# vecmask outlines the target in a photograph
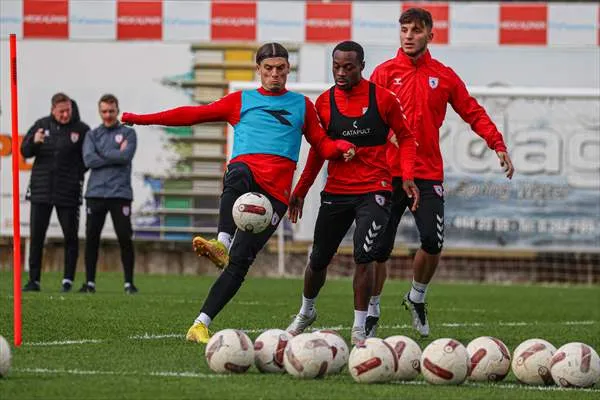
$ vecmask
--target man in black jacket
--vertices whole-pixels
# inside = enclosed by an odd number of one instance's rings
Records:
[[[82,155],[82,145],[89,126],[80,121],[75,103],[65,93],[56,93],[51,100],[51,115],[37,120],[27,133],[21,145],[21,152],[24,158],[35,157],[26,198],[31,201],[30,224],[29,280],[23,291],[40,291],[41,265],[45,238],[54,206],[64,235],[64,253],[65,265],[61,291],[66,292],[71,290],[75,273],[79,247],[78,238],[79,216],[79,207],[82,202],[82,190],[85,168]]]

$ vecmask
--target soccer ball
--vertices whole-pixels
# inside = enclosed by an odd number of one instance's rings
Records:
[[[243,373],[247,371],[253,363],[254,359],[254,349],[251,339],[242,331],[234,329],[225,329],[214,334],[206,346],[205,355],[208,365],[213,372],[222,373]]]
[[[556,384],[563,387],[573,387],[584,388],[591,387],[600,380],[600,359],[596,351],[588,345],[581,343],[575,342],[566,344],[561,347],[557,350],[552,358],[550,365],[550,371],[553,379]]]
[[[240,196],[235,202],[232,211],[234,221],[239,230],[254,233],[259,233],[265,230],[272,222],[275,224],[279,221],[274,221],[272,204],[266,196],[260,193],[254,192],[249,192]]]
[[[349,355],[349,350],[348,346],[342,337],[334,330],[320,330],[313,333],[317,336],[326,340],[331,347],[333,354],[333,359],[327,371],[328,374],[337,373],[341,371],[348,361]]]
[[[427,346],[423,351],[421,359],[421,370],[426,381],[432,384],[453,384],[457,385],[463,383],[467,377],[468,369],[468,356],[466,348],[457,340],[449,338],[442,338],[434,341]]]
[[[394,379],[399,380],[412,380],[420,373],[420,361],[422,353],[421,349],[417,343],[407,336],[398,335],[386,338],[385,340],[394,350],[398,363],[398,368],[396,373]]]
[[[4,337],[0,336],[0,378],[7,376],[11,365],[11,350],[9,344]]]
[[[281,373],[285,372],[284,363],[284,353],[287,345],[292,336],[288,332],[278,329],[271,329],[265,331],[258,336],[254,343],[254,358],[257,369],[262,372],[275,373]]]
[[[494,382],[503,380],[510,370],[510,365],[511,359],[509,350],[503,342],[497,338],[484,336],[472,340],[467,346],[467,352],[469,356],[470,364],[468,379],[475,381],[487,381]]]
[[[297,378],[309,379],[314,378],[320,378],[325,375],[333,359],[333,352],[331,347],[326,340],[312,333],[302,333],[292,338],[288,343],[285,350],[284,362],[285,370],[291,375]]]
[[[392,347],[382,339],[378,338],[368,338],[355,345],[350,354],[348,362],[348,366],[350,373],[355,381],[361,383],[369,383],[386,382],[393,379],[398,368],[397,358]]]
[[[551,385],[553,381],[550,371],[550,363],[556,349],[552,344],[542,339],[535,338],[527,340],[520,344],[513,353],[512,368],[513,373],[520,382],[531,385]]]

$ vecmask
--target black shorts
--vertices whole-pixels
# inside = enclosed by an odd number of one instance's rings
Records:
[[[311,268],[319,270],[326,268],[335,254],[342,240],[355,220],[356,226],[353,239],[354,249],[354,259],[357,264],[365,264],[375,260],[373,252],[376,242],[386,227],[390,214],[390,205],[391,192],[381,191],[357,195],[344,195],[321,192],[321,203],[315,227],[313,248],[310,256]]]
[[[439,254],[443,248],[444,230],[444,202],[443,181],[415,179],[415,183],[420,191],[420,205],[413,214],[420,236],[421,248],[429,254]],[[391,210],[391,214],[386,229],[381,238],[377,243],[375,254],[375,261],[384,262],[389,258],[393,249],[398,226],[405,210],[411,206],[413,199],[409,198],[402,188],[402,178],[394,178]]]

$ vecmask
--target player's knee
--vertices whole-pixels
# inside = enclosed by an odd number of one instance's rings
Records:
[[[356,264],[367,264],[372,262],[377,261],[375,256],[376,252],[375,246],[370,248],[364,244],[362,247],[354,249],[354,260]]]
[[[231,258],[228,266],[225,268],[224,273],[227,273],[236,279],[236,280],[243,281],[248,272],[250,266],[253,260],[244,260],[233,258]]]
[[[386,237],[382,237],[380,241],[378,241],[376,245],[373,249],[373,253],[372,256],[374,261],[380,263],[386,262],[390,257],[393,250],[393,243],[394,245],[393,239],[388,241]]]
[[[383,247],[383,246],[375,249],[373,256],[373,261],[374,261],[378,263],[383,263],[389,260],[390,257],[393,249],[393,246],[387,246]]]
[[[430,237],[425,237],[421,239],[421,249],[428,254],[432,255],[436,255],[441,253],[443,246],[443,241],[436,236],[428,236]]]
[[[310,256],[309,263],[309,269],[316,271],[321,271],[327,268],[333,257],[333,254],[325,254],[321,252],[313,250]]]

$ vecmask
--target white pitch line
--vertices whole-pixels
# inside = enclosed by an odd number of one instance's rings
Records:
[[[129,339],[134,340],[153,340],[167,338],[177,338],[184,337],[184,335],[182,334],[171,333],[167,334],[153,334],[145,333],[142,335],[135,335],[129,336]]]
[[[489,383],[487,384],[468,381],[459,386],[462,386],[480,388],[484,388],[488,389],[493,388],[516,390],[543,391],[564,391],[571,392],[574,394],[584,392],[588,392],[593,393],[600,392],[600,389],[590,388],[582,389],[584,388],[567,388],[556,386],[531,386],[523,384],[522,385],[511,383]],[[417,381],[393,381],[392,383],[400,385],[413,385],[424,386],[429,384],[424,381],[421,380]]]
[[[85,370],[69,369],[57,369],[35,368],[22,368],[13,370],[16,372],[38,374],[70,375],[124,375],[170,377],[211,378],[209,379],[226,377],[226,375],[208,374],[185,371],[180,372],[172,371],[157,371],[153,372],[133,371],[121,371],[123,372],[113,371]]]
[[[120,372],[116,371],[85,370],[69,369],[24,368],[14,369],[15,372],[38,374],[69,375],[104,375],[121,376],[128,375],[160,377],[208,378],[208,379],[229,377],[226,375],[198,373],[187,371],[178,372],[172,371],[157,371],[153,372],[131,371],[124,371]],[[580,393],[584,392],[595,393],[600,393],[600,389],[588,388],[590,389],[581,389],[565,388],[554,386],[531,386],[508,383],[496,383],[486,384],[471,382],[466,382],[463,386],[478,388],[495,388],[513,390],[546,391],[566,391],[574,393]],[[427,385],[426,381],[394,381],[389,383],[401,385]]]
[[[96,343],[100,343],[106,340],[98,339],[81,339],[79,340],[68,340],[58,341],[44,342],[40,342],[26,343],[26,345],[33,346],[50,346],[71,345],[81,344]]]
[[[565,325],[569,326],[580,325],[593,325],[598,323],[598,321],[590,320],[584,320],[582,321],[546,322],[540,322],[536,321],[530,322],[519,321],[515,322],[501,322],[488,324],[475,322],[471,323],[440,323],[435,325],[447,328],[481,327],[488,326],[505,326],[509,327],[520,326],[551,325]],[[76,339],[70,340],[44,342],[24,343],[25,346],[47,346],[74,345],[107,342],[111,339]],[[180,333],[171,333],[153,334],[148,332],[141,334],[128,336],[129,340],[157,340],[171,338],[182,338],[185,336]],[[339,326],[313,327],[314,330],[319,330],[326,329],[330,330],[347,331],[353,327],[337,325]],[[411,329],[413,326],[406,324],[398,324],[396,325],[383,325],[379,327],[382,329]],[[247,333],[261,333],[271,328],[257,328],[247,329],[239,329]]]

